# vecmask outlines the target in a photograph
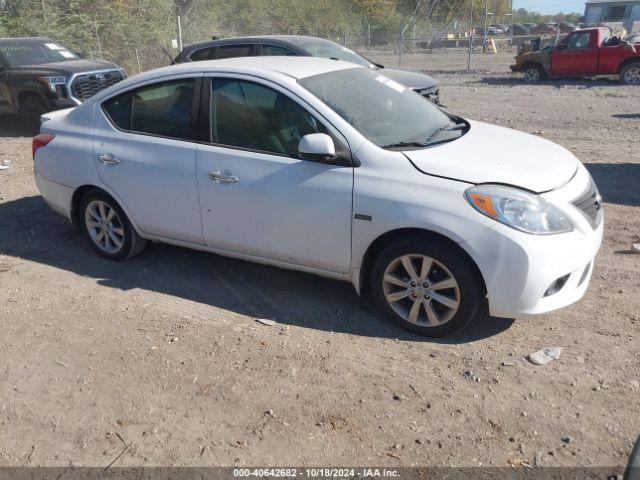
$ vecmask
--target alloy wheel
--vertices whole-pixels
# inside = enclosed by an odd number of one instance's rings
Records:
[[[525,73],[525,81],[530,83],[534,83],[539,81],[540,79],[540,73],[538,69],[534,68],[529,68]]]
[[[627,70],[624,77],[625,83],[629,84],[630,85],[640,85],[640,66],[636,66]]]
[[[433,327],[442,325],[450,321],[456,314],[460,306],[460,291],[458,283],[452,274],[443,264],[428,256],[420,254],[408,254],[397,258],[390,263],[384,272],[383,281],[383,291],[387,302],[397,315],[409,323],[420,326]]]
[[[124,242],[124,228],[117,212],[111,206],[104,202],[99,200],[94,200],[89,203],[85,210],[85,224],[90,237],[96,246],[102,251],[109,254],[116,254],[123,248]]]

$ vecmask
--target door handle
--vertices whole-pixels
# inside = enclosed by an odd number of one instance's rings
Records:
[[[98,162],[99,162],[106,165],[117,165],[121,162],[120,161],[119,159],[115,158],[113,154],[103,154],[98,156]]]
[[[210,179],[215,181],[219,183],[237,183],[239,180],[239,178],[235,176],[223,173],[218,171],[219,172],[209,172],[208,176],[209,176]]]

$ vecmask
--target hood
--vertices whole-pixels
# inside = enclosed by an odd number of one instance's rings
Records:
[[[432,148],[403,152],[420,171],[427,174],[435,175],[475,184],[488,183],[495,183],[515,186],[538,193],[550,191],[567,183],[576,173],[579,163],[575,156],[564,148],[552,142],[538,137],[513,130],[480,122],[470,121],[470,130],[459,139]]]
[[[100,70],[113,69],[119,69],[119,67],[115,64],[108,62],[84,59],[80,59],[76,60],[73,60],[61,62],[55,62],[35,65],[18,67],[19,71],[40,72],[44,74],[52,73],[57,74],[67,74],[82,73]]]
[[[385,67],[379,70],[383,75],[397,82],[414,90],[419,90],[436,87],[440,84],[440,83],[428,75],[407,70],[398,69]]]

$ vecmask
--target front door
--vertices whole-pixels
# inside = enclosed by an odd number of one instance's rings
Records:
[[[278,87],[239,78],[216,78],[205,84],[205,93],[209,96],[208,111],[211,143],[199,146],[197,178],[202,214],[204,238],[207,245],[219,249],[332,272],[346,273],[350,269],[353,168],[297,159],[297,145],[302,135],[319,132],[332,134],[338,151],[346,141]]]
[[[551,66],[553,75],[581,75],[597,73],[597,45],[591,45],[591,32],[576,32],[569,35],[552,53]]]
[[[106,101],[96,107],[94,158],[101,181],[108,186],[126,208],[132,219],[145,233],[155,236],[195,243],[203,243],[200,213],[196,182],[197,124],[199,93],[202,78],[185,78],[143,86]]]

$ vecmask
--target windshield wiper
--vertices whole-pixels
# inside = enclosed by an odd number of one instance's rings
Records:
[[[444,132],[461,131],[468,127],[465,123],[453,124],[454,123],[441,127],[437,129],[429,136],[425,142],[427,145],[425,146],[429,146],[435,138],[439,135]]]
[[[387,145],[382,146],[381,148],[385,149],[398,148],[413,147],[417,147],[422,148],[428,146],[427,144],[418,142],[397,142],[399,143],[395,143]]]

